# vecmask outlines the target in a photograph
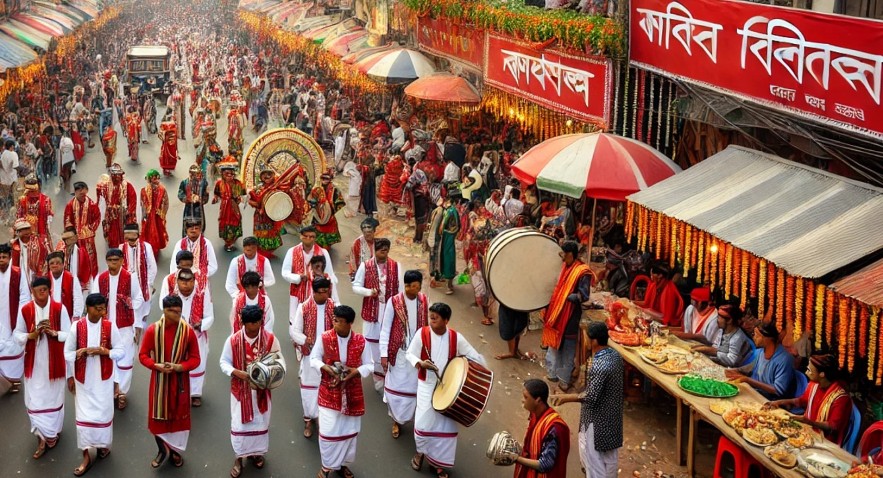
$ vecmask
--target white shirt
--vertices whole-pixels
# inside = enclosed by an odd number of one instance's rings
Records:
[[[14,184],[18,178],[17,170],[15,168],[20,166],[18,154],[13,150],[4,150],[0,156],[0,184],[8,186]]]
[[[245,297],[245,306],[252,305],[258,305],[261,294],[265,295],[264,312],[264,329],[269,332],[273,333],[273,327],[275,320],[272,304],[270,298],[264,292],[259,292],[254,299],[250,299],[247,295]],[[232,328],[233,321],[242,310],[236,310],[235,306],[238,300],[238,293],[231,305],[230,323]],[[246,294],[244,290],[241,294]]]
[[[14,356],[21,352],[20,347],[13,337],[13,331],[10,320],[11,316],[9,298],[11,294],[10,286],[12,269],[10,265],[5,272],[0,272],[0,294],[6,293],[5,297],[0,297],[0,356]],[[19,288],[19,302],[17,305],[19,312],[18,316],[19,318],[18,322],[22,322],[20,308],[31,300],[30,291],[29,286],[25,280],[24,274],[21,274]]]
[[[16,342],[23,348],[27,342],[29,333],[26,322],[23,317],[19,317],[14,334]],[[60,327],[58,334],[57,339],[60,343],[66,341],[70,330],[70,319],[65,308],[61,306]],[[51,299],[42,308],[35,303],[35,318],[34,323],[35,325],[45,320],[49,320],[49,316]],[[37,340],[39,346],[41,342],[47,343],[45,337],[41,335]],[[35,367],[37,366],[35,361]]]
[[[210,329],[213,323],[214,317],[213,308],[213,304],[210,296],[207,294],[203,296],[203,313],[201,318],[202,320],[200,330],[204,332]],[[181,294],[178,295],[182,300],[182,310],[181,317],[185,319],[190,325],[190,320],[191,312],[196,294],[194,289],[188,297]]]
[[[372,289],[365,287],[366,270],[365,269],[367,262],[363,262],[357,271],[353,281],[353,292],[357,295],[364,297],[370,297],[372,294]],[[379,286],[378,287],[378,298],[381,304],[385,304],[387,300],[385,296],[386,286],[385,288],[386,280],[390,280],[386,276],[386,268],[382,268],[378,267]],[[398,271],[399,291],[404,291],[404,286],[403,282],[404,271],[401,263],[399,264]]]
[[[79,287],[79,282],[75,276],[73,279],[73,310],[68,312],[75,318],[82,317],[84,310],[84,300],[81,287]],[[62,303],[62,296],[63,274],[62,277],[52,277],[52,284],[51,297],[52,301]]]
[[[201,271],[205,276],[210,277],[218,270],[218,265],[213,246],[211,242],[203,234],[196,240],[205,239],[205,249],[207,250],[201,252],[207,255],[207,271]],[[175,241],[171,256],[169,271],[169,273],[173,273],[177,271],[176,255],[181,249],[181,241]],[[185,237],[186,245],[186,249],[192,252],[194,249],[195,243],[188,238],[190,237]],[[194,268],[198,268],[199,266],[197,258],[194,258]]]
[[[443,373],[448,363],[450,335],[450,329],[446,329],[442,336],[430,331],[430,338],[431,342],[430,349],[430,358],[439,370],[439,376]],[[471,360],[486,366],[485,358],[472,347],[461,333],[457,333],[457,351],[456,356],[464,356]],[[418,333],[411,342],[408,348],[406,357],[409,363],[413,366],[420,362],[423,348],[422,334]],[[427,371],[426,376],[425,384],[429,386],[434,387],[438,379],[435,373]]]
[[[321,372],[322,367],[325,365],[324,360],[324,345],[322,339],[316,341],[310,355],[310,366],[316,370]],[[366,345],[363,349],[361,357],[361,364],[358,368],[359,373],[362,378],[369,376],[374,371],[374,366],[369,347]],[[353,333],[352,330],[347,337],[337,336],[340,363],[345,364],[348,358],[348,343]]]
[[[225,284],[225,288],[229,295],[233,298],[239,293],[239,282],[241,278],[238,273],[239,269],[239,259],[245,258],[245,267],[246,271],[257,271],[258,260],[262,260],[264,265],[263,278],[263,286],[265,290],[275,284],[275,276],[273,272],[271,264],[267,258],[256,254],[254,258],[250,259],[243,254],[234,258],[230,263],[227,274]]]
[[[392,326],[395,320],[398,320],[391,302],[392,298],[387,301],[383,316],[379,341],[380,353],[381,358],[388,358],[388,350]],[[408,317],[408,326],[403,344],[406,350],[413,337],[417,331],[417,318],[419,298],[410,299],[404,295],[406,309]]]
[[[444,170],[443,178],[443,182],[460,182],[460,168],[453,161],[449,161]]]
[[[132,299],[131,307],[135,316],[134,328],[144,328],[146,324],[145,317],[138,317],[137,314],[141,307],[144,301],[141,290],[138,277],[134,274],[130,274],[130,296]],[[119,274],[115,275],[109,272],[109,278],[107,312],[107,317],[116,325],[116,305]],[[91,293],[100,293],[99,281],[95,279]]]
[[[290,337],[293,343],[297,345],[305,345],[307,338],[304,331],[304,322],[303,311],[304,303],[298,305],[294,320],[289,330]],[[317,303],[316,332],[314,339],[314,343],[318,342],[322,334],[325,330],[325,308],[328,302],[321,304]]]
[[[232,348],[231,337],[226,338],[220,359],[220,367],[223,373],[228,376],[232,376],[233,371],[237,369],[233,366],[233,353]],[[277,362],[282,366],[283,370],[287,370],[287,365],[281,353],[281,350],[278,339],[274,339],[269,351],[270,352],[276,352],[278,357]],[[257,335],[253,338],[249,337],[246,334],[245,340],[248,345],[254,344],[257,339]]]
[[[148,296],[143,298],[144,303],[149,303],[152,297],[151,292],[152,285],[155,281],[157,273],[157,265],[151,243],[143,242],[146,258],[146,265],[141,262],[142,257],[138,253],[138,246],[131,246],[126,242],[120,245],[120,248],[127,256],[129,264],[135,264],[129,272],[134,276],[137,276],[140,282],[140,268],[146,266],[147,270],[147,282],[148,284],[147,291]],[[145,315],[149,314],[149,306],[142,309],[142,313]]]
[[[297,245],[288,250],[283,261],[281,272],[282,276],[287,282],[298,285],[307,275],[306,273],[309,269],[309,262],[313,255],[313,248],[310,247],[308,253],[305,247],[303,250],[304,264],[304,274],[293,273],[292,269],[293,253]],[[326,249],[320,247],[326,261],[324,272],[328,275],[332,283],[337,283],[337,279],[334,273],[329,253]]]

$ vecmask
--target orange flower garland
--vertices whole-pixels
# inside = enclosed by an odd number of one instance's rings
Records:
[[[679,248],[678,233],[681,228],[683,224],[681,221],[673,221],[671,225],[670,238],[669,265],[673,270],[677,262],[677,257],[681,252],[681,248]]]
[[[833,343],[834,333],[835,305],[836,305],[833,291],[824,287],[825,314],[826,318],[825,327],[825,341],[830,347]]]
[[[816,304],[815,287],[811,281],[805,279],[804,283],[805,299],[805,330],[811,331],[815,331],[814,324],[814,320],[816,319],[815,308]]]
[[[859,333],[859,355],[862,357],[867,357],[868,351],[868,328],[870,316],[867,305],[861,305],[859,308],[859,317],[858,322],[860,330]]]
[[[685,224],[684,248],[683,273],[686,278],[688,272],[695,262],[694,258],[695,256],[695,240],[693,236],[693,227]]]
[[[759,262],[757,257],[752,254],[750,257],[750,297],[758,297],[758,287],[760,282],[759,273]]]
[[[817,350],[821,349],[824,330],[825,306],[825,286],[818,284],[815,290],[815,327],[814,331],[815,335],[815,349]]]
[[[709,251],[709,282],[711,290],[714,290],[718,284],[719,257],[722,253],[717,243],[716,239],[712,238],[709,241],[708,251]],[[714,252],[715,248],[718,251]]]
[[[785,289],[785,273],[782,268],[778,268],[777,272],[776,287],[776,295],[775,299],[776,307],[775,311],[777,327],[780,331],[784,329],[785,319],[785,298],[786,294]]]
[[[742,297],[741,288],[742,277],[741,272],[741,259],[742,253],[741,249],[733,247],[732,270],[732,290],[733,294],[737,294],[740,298]]]
[[[881,341],[879,335],[880,331],[879,322],[879,308],[872,306],[870,321],[869,319],[870,333],[869,353],[868,364],[868,379],[872,381],[872,377],[876,377],[875,384],[881,386],[881,374],[875,365],[883,364],[883,360],[879,359],[878,354]]]
[[[793,301],[791,305],[793,313],[791,320],[793,321],[793,339],[796,343],[803,334],[803,316],[800,314],[809,315],[810,308],[804,309],[804,279],[801,277],[797,277],[793,286]]]
[[[750,279],[749,277],[751,270],[750,264],[751,258],[750,254],[745,251],[741,251],[740,256],[740,260],[741,264],[740,269],[741,273],[740,286],[740,292],[741,302],[740,307],[744,310],[748,302],[748,291]]]
[[[768,313],[775,314],[776,312],[775,305],[776,305],[774,293],[775,295],[777,291],[776,286],[776,266],[771,262],[767,262],[767,285],[766,292],[769,297],[767,303]],[[762,295],[759,300],[765,300]]]
[[[838,362],[840,367],[843,368],[846,366],[847,362],[848,349],[847,348],[849,325],[849,309],[848,302],[837,294],[838,316]]]
[[[705,264],[705,242],[704,237],[705,233],[701,231],[697,231],[697,281],[700,283],[704,283],[703,278],[706,272],[704,268]]]
[[[627,201],[626,206],[625,232],[626,238],[633,238],[633,225],[635,208],[635,204],[631,201]]]
[[[767,274],[767,265],[766,260],[760,258],[757,262],[759,273],[757,283],[757,287],[758,309],[757,313],[759,318],[763,318],[765,316],[766,304],[765,305]]]
[[[850,299],[847,303],[848,307],[849,321],[849,325],[847,351],[848,354],[847,359],[848,372],[852,373],[854,368],[854,364],[856,353],[856,339],[855,337],[857,325],[857,316],[858,314],[856,302]],[[846,302],[848,299],[841,299],[841,302]]]
[[[724,288],[727,299],[731,296],[733,280],[732,268],[733,264],[733,248],[728,242],[725,246],[726,252],[725,252],[723,278]]]

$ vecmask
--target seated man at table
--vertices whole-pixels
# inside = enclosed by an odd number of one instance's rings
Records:
[[[753,387],[766,398],[772,400],[790,398],[794,396],[796,384],[793,358],[781,344],[779,338],[779,332],[773,320],[757,324],[754,330],[754,340],[756,347],[760,350],[755,361],[739,369],[726,370],[727,379],[744,381]]]
[[[692,290],[690,294],[691,301],[691,305],[687,307],[683,317],[683,331],[675,330],[670,333],[684,340],[694,340],[700,342],[705,345],[710,345],[720,332],[717,319],[717,309],[711,304],[710,295],[710,289],[707,287],[699,287]]]
[[[693,350],[710,356],[711,360],[726,367],[737,367],[743,364],[745,360],[753,351],[750,340],[740,326],[743,313],[737,304],[728,303],[718,308],[717,322],[721,331],[715,339],[712,346],[706,346],[702,345],[694,347]]]
[[[672,280],[672,272],[668,265],[658,261],[652,265],[650,270],[651,280],[647,287],[643,301],[635,301],[636,305],[661,315],[661,320],[664,325],[672,327],[681,327],[684,310],[683,300],[675,284]]]
[[[806,410],[803,416],[794,416],[795,420],[802,422],[823,433],[826,439],[838,445],[842,445],[846,438],[846,431],[850,422],[852,410],[852,400],[840,382],[840,371],[835,356],[827,354],[815,354],[810,357],[810,362],[806,372],[809,382],[807,389],[801,397],[791,399],[772,401],[764,405],[765,408],[781,407],[786,409],[797,407],[802,407]]]

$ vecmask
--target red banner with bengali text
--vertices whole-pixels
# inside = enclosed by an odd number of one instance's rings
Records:
[[[418,49],[470,65],[481,71],[483,65],[484,43],[485,38],[482,30],[441,19],[433,19],[428,16],[418,17]]]
[[[612,83],[610,59],[585,55],[576,55],[553,49],[536,49],[532,44],[494,34],[487,33],[484,78],[485,83],[514,95],[520,96],[550,109],[606,129],[609,123],[611,87]]]
[[[729,0],[632,0],[630,4],[630,60],[633,65],[825,123],[877,138],[883,137],[883,110],[880,106],[883,69],[883,22],[859,18]]]

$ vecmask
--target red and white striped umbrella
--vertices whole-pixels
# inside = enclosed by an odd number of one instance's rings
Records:
[[[361,71],[376,80],[389,84],[407,83],[421,77],[429,75],[435,72],[435,68],[432,62],[420,52],[405,48],[392,48],[361,59],[354,66]]]
[[[626,196],[644,189],[681,171],[680,167],[654,148],[639,141],[607,133],[562,135],[542,142],[525,153],[512,166],[513,174],[523,183],[537,185],[538,189],[577,198],[583,195],[596,199],[625,201]]]

